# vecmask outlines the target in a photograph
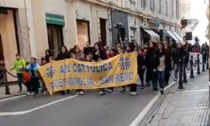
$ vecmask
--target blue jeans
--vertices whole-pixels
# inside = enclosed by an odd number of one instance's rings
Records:
[[[164,89],[165,81],[165,71],[158,71],[158,80],[160,89]]]
[[[22,73],[17,73],[18,84],[19,86],[19,90],[22,91],[23,76]]]

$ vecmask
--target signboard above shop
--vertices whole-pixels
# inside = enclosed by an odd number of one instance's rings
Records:
[[[58,15],[46,13],[45,15],[46,17],[46,22],[47,24],[58,25],[63,25],[61,26],[65,25],[65,21],[64,16],[60,15]]]

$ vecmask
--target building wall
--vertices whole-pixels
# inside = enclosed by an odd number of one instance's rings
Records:
[[[15,59],[15,54],[19,53],[18,52],[17,47],[17,39],[19,43],[20,51],[21,55],[27,60],[29,60],[31,55],[30,45],[29,32],[28,24],[26,18],[26,11],[27,9],[25,5],[25,1],[23,0],[0,0],[0,5],[1,7],[12,8],[15,16],[13,16],[13,14],[12,10],[8,11],[8,15],[1,15],[0,18],[0,33],[2,34],[3,48],[4,53],[5,65],[6,69],[9,70],[14,63]],[[13,81],[18,80],[8,74],[7,75],[8,81]],[[17,28],[17,32],[18,36],[16,38],[15,32],[15,28],[14,24],[16,20]],[[11,73],[15,75],[15,71],[10,71]],[[13,18],[15,17],[16,19]]]

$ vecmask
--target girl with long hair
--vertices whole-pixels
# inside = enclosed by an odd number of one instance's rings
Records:
[[[95,43],[94,45],[94,49],[93,60],[97,62],[100,61],[107,59],[106,54],[103,49],[100,43]],[[100,88],[99,95],[104,95],[105,93],[105,89],[101,89]]]
[[[164,94],[165,76],[165,70],[166,66],[165,61],[165,57],[166,53],[163,43],[158,43],[157,52],[156,51],[157,61],[157,68],[158,78],[159,86],[161,94]]]
[[[69,59],[69,53],[66,46],[61,46],[61,47],[57,56],[56,60],[59,60],[57,61],[62,60]],[[61,91],[61,93],[60,91],[61,95],[65,95],[65,91]],[[67,90],[67,94],[70,94],[70,90]]]

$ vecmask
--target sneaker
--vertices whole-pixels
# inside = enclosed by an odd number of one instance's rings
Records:
[[[151,85],[152,84],[148,83],[147,82],[146,87],[150,87]]]
[[[132,95],[135,96],[136,96],[137,93],[135,92],[134,91]]]
[[[162,95],[164,94],[164,89],[160,89],[161,96]]]
[[[80,95],[84,95],[84,91],[80,91],[79,93]]]
[[[177,81],[177,78],[175,78],[174,81]]]
[[[47,92],[45,91],[43,91],[43,94],[47,94]]]
[[[181,84],[180,86],[179,84],[178,89],[184,89],[184,88]]]
[[[105,94],[102,90],[101,92],[100,90],[99,95],[104,95]]]
[[[78,91],[77,90],[76,95],[79,95],[81,93]]]
[[[136,94],[136,92],[130,92],[130,95],[135,96]]]
[[[106,90],[110,93],[114,92],[112,91],[114,90],[108,89]]]
[[[119,92],[126,92],[126,89],[123,89]]]
[[[39,94],[35,94],[34,97],[38,98],[39,96]]]
[[[28,95],[26,96],[28,96],[32,93],[28,92],[24,94]]]

